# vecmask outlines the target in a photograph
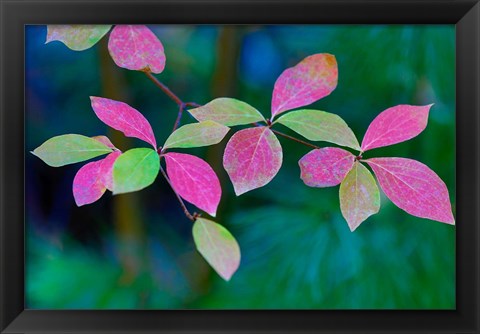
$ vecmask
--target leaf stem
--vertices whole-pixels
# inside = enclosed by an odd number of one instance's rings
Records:
[[[176,95],[165,85],[152,75],[152,73],[148,71],[145,71],[146,76],[158,87],[171,99],[178,105],[184,105],[183,101]]]
[[[183,112],[186,107],[192,107],[196,108],[201,106],[200,104],[193,102],[184,102],[165,85],[161,82],[148,71],[144,72],[151,81],[158,87],[171,99],[177,104],[179,108],[177,117],[175,122],[173,128],[172,132],[176,130],[180,124],[181,119]],[[270,129],[278,135],[309,147],[317,149],[320,149],[320,147],[302,140],[273,129]],[[271,126],[272,124],[271,120],[267,120],[267,126]],[[255,126],[261,126],[258,123],[254,123]],[[194,216],[190,215],[192,218]]]
[[[201,105],[197,103],[193,102],[187,102],[183,104],[186,106],[184,107],[192,107],[196,108],[201,107]]]
[[[179,108],[176,120],[173,127],[172,132],[172,133],[179,127],[180,123],[183,113],[184,107],[185,109],[185,104],[183,103],[182,102],[179,106]]]
[[[147,77],[158,87],[172,100],[177,104],[179,108],[176,120],[174,124],[172,132],[173,132],[179,127],[183,112],[187,107],[192,107],[196,108],[201,106],[200,104],[193,102],[184,102],[164,84],[159,80],[149,71],[144,71]]]
[[[291,140],[299,143],[312,148],[319,149],[320,149],[320,147],[315,145],[299,139],[289,135],[285,134],[282,132],[272,129],[271,128],[272,132],[273,132],[278,135]]]
[[[167,182],[170,186],[172,190],[176,196],[183,210],[186,217],[193,222],[195,222],[196,218],[198,215],[195,213],[192,215],[186,207],[184,202],[178,193],[177,193],[162,166],[160,166],[160,170],[163,176]]]

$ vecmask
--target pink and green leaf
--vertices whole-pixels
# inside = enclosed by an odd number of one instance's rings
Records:
[[[102,160],[101,159],[102,163],[100,167],[100,173],[102,182],[107,189],[111,191],[113,191],[113,166],[118,157],[122,154],[120,151],[116,151],[111,153],[106,157]]]
[[[188,124],[179,128],[168,137],[163,147],[164,148],[189,148],[207,146],[217,144],[223,139],[230,129],[230,128],[214,121],[203,121],[198,123]]]
[[[279,77],[275,83],[272,99],[272,119],[277,115],[285,111],[308,105],[330,94],[337,87],[338,73],[337,63],[334,55],[323,53],[309,56],[293,67],[286,69]]]
[[[76,174],[73,183],[73,193],[75,201],[77,206],[81,206],[92,203],[98,200],[105,193],[106,189],[105,185],[102,181],[102,174],[101,167],[103,163],[103,159],[98,161],[90,162],[83,166]]]
[[[96,140],[102,143],[106,146],[112,149],[113,150],[118,150],[113,144],[108,137],[104,136],[93,136],[95,137],[91,137],[91,138]]]
[[[159,157],[156,151],[148,148],[136,148],[125,152],[117,158],[113,165],[113,194],[119,194],[137,191],[147,187],[154,182],[158,174],[160,167],[160,162]]]
[[[319,110],[303,109],[287,113],[276,120],[275,123],[280,123],[295,131],[309,140],[314,141],[324,141],[352,148],[356,150],[360,150],[360,146],[357,139],[352,131],[345,122],[344,120],[337,115]]]
[[[75,51],[80,51],[88,49],[97,43],[110,29],[112,25],[47,25],[47,32],[46,43],[54,41],[59,41],[65,44],[69,48]]]
[[[424,106],[400,105],[389,108],[378,115],[370,124],[363,139],[361,147],[362,151],[365,151],[380,147],[396,144],[410,139],[421,133],[427,126],[429,110],[433,104]]]
[[[349,227],[352,232],[364,221],[370,216],[378,212],[380,207],[380,195],[379,190],[373,176],[367,168],[357,161],[354,164],[354,165],[341,184],[339,193],[340,199],[340,205],[342,214],[347,222]]]
[[[112,152],[112,149],[108,147],[104,144],[94,139],[82,135],[72,134],[67,134],[51,138],[35,149],[32,153],[38,157],[50,166],[57,167],[88,160],[92,158]]]
[[[207,162],[193,155],[177,153],[167,153],[163,155],[165,158],[167,173],[173,188],[182,198],[208,213],[212,216],[215,216],[221,197],[221,186],[217,176],[214,171]]]
[[[112,31],[109,38],[108,47],[109,53],[116,64],[120,67],[131,70],[148,71],[159,74],[164,70],[166,59],[163,46],[161,42],[149,28],[143,25],[116,25]]]
[[[335,186],[341,183],[349,171],[351,170],[355,160],[355,156],[343,149],[331,147],[316,149],[309,152],[299,160],[299,164],[301,172],[301,178],[306,185],[313,187],[328,187]]]
[[[90,96],[91,104],[94,111],[98,118],[111,127],[124,133],[128,137],[134,137],[143,140],[156,148],[156,140],[151,125],[143,115],[137,110],[133,108],[126,103],[105,98]]]
[[[425,165],[415,160],[403,158],[373,158],[365,161],[370,165],[374,172],[385,195],[399,208],[416,217],[425,218],[453,225],[455,221],[453,216],[447,187],[437,174]]]
[[[199,121],[211,120],[226,126],[231,126],[247,124],[263,121],[265,121],[264,117],[257,109],[242,101],[231,98],[217,98],[199,108],[190,109],[189,112],[193,117]]]
[[[223,159],[223,164],[233,184],[235,192],[237,196],[249,191],[263,186],[269,183],[279,171],[282,163],[282,149],[278,140],[271,130],[267,127],[255,127],[241,130],[234,134],[229,141],[226,146]]]
[[[236,272],[239,266],[241,257],[239,245],[230,232],[224,227],[212,221],[202,218],[197,218],[193,226],[193,238],[198,251],[212,267],[224,280],[229,281],[234,273]]]

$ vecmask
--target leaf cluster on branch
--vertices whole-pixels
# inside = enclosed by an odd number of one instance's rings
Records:
[[[246,102],[227,97],[217,98],[203,105],[192,102],[184,102],[154,76],[164,71],[166,60],[163,45],[148,27],[139,25],[96,26],[73,25],[69,26],[48,26],[47,42],[61,41],[71,49],[78,51],[90,48],[109,32],[108,50],[115,63],[125,69],[141,71],[178,105],[178,114],[172,132],[163,145],[158,146],[155,135],[149,122],[139,111],[125,103],[100,97],[90,97],[93,111],[102,122],[130,137],[138,138],[149,144],[152,148],[135,148],[122,152],[105,136],[88,137],[77,134],[67,134],[49,139],[32,152],[50,166],[56,167],[79,162],[106,155],[103,159],[87,163],[79,169],[73,181],[73,193],[76,204],[80,206],[96,202],[108,190],[116,194],[138,191],[152,184],[160,172],[169,183],[186,215],[193,223],[193,238],[199,252],[224,280],[229,280],[238,268],[241,256],[238,244],[229,231],[219,224],[188,211],[183,201],[187,201],[214,218],[223,192],[216,174],[207,162],[193,155],[171,151],[178,148],[191,148],[218,144],[234,126],[252,125],[234,133],[227,143],[223,157],[223,165],[232,183],[237,196],[266,185],[275,177],[282,165],[283,151],[277,135],[314,148],[299,160],[300,177],[307,186],[320,188],[339,185],[340,209],[352,232],[370,216],[378,212],[380,207],[380,193],[373,175],[366,166],[370,166],[386,196],[397,206],[411,215],[450,224],[455,224],[446,185],[431,169],[416,160],[394,157],[363,159],[362,154],[369,150],[402,142],[417,136],[426,128],[429,112],[432,106],[398,105],[382,112],[371,122],[360,145],[354,133],[338,115],[320,110],[300,109],[329,95],[337,87],[338,69],[335,57],[327,53],[315,54],[307,57],[294,66],[285,70],[275,82],[272,97],[270,118],[265,118],[262,113]],[[274,129],[277,122],[304,137],[307,141],[291,136]],[[188,111],[198,122],[180,126],[183,110]],[[308,141],[323,141],[347,148],[331,147],[322,148]]]

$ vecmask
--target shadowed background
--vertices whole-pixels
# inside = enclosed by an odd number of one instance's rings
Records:
[[[83,163],[57,168],[49,167],[29,152],[51,137],[62,134],[108,135],[121,150],[147,145],[139,140],[128,138],[104,125],[91,110],[89,95],[100,96],[126,102],[144,114],[151,123],[160,145],[168,137],[178,109],[143,73],[116,67],[107,50],[107,36],[91,49],[76,53],[59,42],[45,44],[46,26],[26,26],[26,149],[26,309],[163,309],[167,308],[264,309],[455,309],[455,227],[410,216],[392,204],[382,193],[380,213],[370,217],[352,234],[340,213],[338,187],[320,189],[305,186],[299,177],[298,160],[311,149],[280,137],[285,160],[278,175],[266,186],[237,197],[222,165],[224,145],[237,127],[218,145],[207,148],[184,150],[202,157],[210,163],[221,179],[223,194],[216,221],[227,227],[238,240],[242,253],[241,266],[230,282],[223,281],[195,250],[191,234],[191,222],[186,219],[171,190],[160,176],[153,185],[139,192],[115,196],[108,192],[96,203],[78,208],[73,200],[72,185],[74,175]],[[215,97],[228,96],[245,101],[269,117],[272,89],[276,79],[284,69],[315,53],[334,53],[339,67],[339,83],[331,95],[315,103],[310,107],[339,114],[354,131],[360,142],[369,124],[381,111],[398,104],[435,104],[431,110],[427,129],[410,141],[366,152],[363,157],[397,156],[417,159],[432,168],[446,183],[455,213],[455,31],[453,26],[186,26],[149,26],[163,43],[167,59],[165,72],[156,76],[184,100],[205,104]],[[195,121],[185,112],[182,124]],[[300,137],[280,125],[277,130]],[[316,143],[320,146],[334,146],[327,143]]]

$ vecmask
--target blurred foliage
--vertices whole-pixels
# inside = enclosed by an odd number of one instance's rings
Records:
[[[70,185],[81,164],[52,168],[26,153],[26,307],[36,309],[160,309],[168,308],[291,309],[455,309],[455,227],[410,216],[396,207],[382,193],[380,213],[371,217],[352,234],[339,212],[338,187],[319,189],[306,187],[299,178],[298,160],[309,148],[283,139],[284,161],[281,171],[269,185],[236,198],[221,162],[222,146],[189,150],[207,160],[220,176],[224,193],[216,221],[226,226],[238,239],[242,252],[241,267],[228,284],[218,277],[194,249],[190,223],[184,216],[167,184],[160,178],[150,187],[138,193],[116,196],[106,195],[98,202],[78,209],[74,203]],[[361,139],[371,121],[384,109],[399,104],[434,104],[426,131],[410,141],[369,152],[364,157],[395,156],[417,159],[432,168],[447,184],[455,211],[455,26],[383,26],[379,25],[345,26],[184,26],[151,26],[164,45],[167,58],[166,69],[158,77],[184,100],[205,103],[222,93],[243,100],[269,115],[273,83],[283,70],[313,53],[327,52],[335,55],[339,65],[339,85],[331,95],[315,103],[311,107],[339,114]],[[89,50],[75,53],[56,41],[44,46],[46,26],[26,26],[26,152],[32,150],[51,136],[68,133],[92,135],[108,134],[121,149],[147,145],[133,139],[118,141],[118,133],[108,129],[92,112],[88,95],[120,99],[141,111],[152,124],[159,143],[166,139],[176,116],[177,107],[141,73],[117,68],[106,52],[106,38]],[[186,114],[183,122],[192,122]]]

